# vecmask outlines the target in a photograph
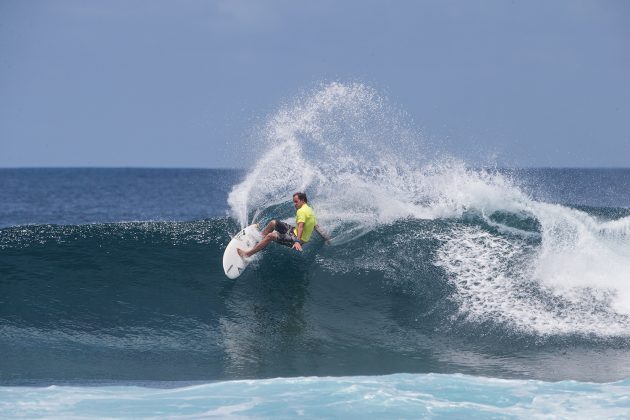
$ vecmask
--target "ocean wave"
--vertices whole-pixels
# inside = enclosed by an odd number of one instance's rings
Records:
[[[301,97],[272,115],[260,134],[260,158],[228,195],[231,216],[187,222],[128,222],[81,225],[23,225],[0,229],[0,345],[11,351],[0,367],[0,381],[16,378],[66,378],[70,374],[88,378],[225,379],[287,375],[454,371],[524,377],[555,378],[541,359],[522,354],[530,348],[542,353],[557,366],[569,359],[575,368],[559,377],[617,378],[625,372],[617,360],[630,345],[630,209],[619,207],[576,207],[536,200],[519,187],[518,180],[497,170],[471,168],[455,158],[427,157],[423,143],[403,115],[370,88],[360,84],[331,83]],[[221,256],[232,235],[249,223],[292,218],[291,193],[305,189],[323,227],[333,236],[329,247],[318,236],[300,253],[274,244],[261,253],[235,283],[223,276]],[[593,364],[591,351],[611,363]]]
[[[261,157],[229,195],[232,216],[243,226],[252,220],[283,210],[285,217],[290,217],[291,209],[283,206],[294,191],[305,190],[312,197],[320,222],[331,231],[334,246],[350,250],[321,260],[331,271],[372,270],[409,287],[427,280],[427,272],[454,287],[451,299],[458,304],[460,317],[475,323],[493,323],[515,332],[540,336],[573,335],[608,337],[629,336],[630,296],[630,243],[628,236],[630,221],[627,211],[622,209],[618,216],[601,212],[594,214],[575,208],[535,200],[520,188],[517,180],[496,170],[473,169],[461,161],[448,157],[429,157],[423,138],[399,111],[373,89],[361,84],[330,83],[319,87],[283,107],[269,119],[259,139]],[[429,221],[427,227],[416,230],[413,221]],[[426,269],[427,264],[439,267],[439,271]]]
[[[627,228],[624,219],[599,222],[581,210],[554,208],[552,214],[569,214],[554,225],[527,214],[499,212],[488,215],[472,212],[455,219],[420,220],[406,219],[380,226],[341,245],[325,246],[318,237],[301,254],[275,245],[260,255],[239,281],[273,283],[280,287],[287,271],[294,270],[299,277],[317,279],[367,275],[381,279],[384,295],[400,290],[423,303],[419,311],[439,314],[439,322],[450,326],[466,323],[504,328],[505,332],[541,337],[569,335],[600,338],[629,336],[625,278],[629,257],[617,251],[619,238]],[[18,319],[29,311],[45,319],[88,297],[94,303],[112,295],[98,293],[125,284],[115,296],[128,305],[122,313],[139,313],[138,308],[146,305],[143,295],[155,287],[169,292],[176,301],[189,285],[189,273],[195,273],[196,282],[225,282],[219,263],[224,249],[239,225],[227,217],[194,222],[144,222],[73,226],[37,225],[0,229],[3,286],[7,296],[21,296],[26,289],[31,296],[51,297],[49,302],[31,300],[9,316]],[[85,306],[81,302],[74,312]]]

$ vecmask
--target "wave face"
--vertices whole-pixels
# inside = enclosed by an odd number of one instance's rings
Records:
[[[16,199],[0,206],[0,214],[13,217],[0,231],[0,379],[5,385],[114,380],[183,381],[323,375],[377,375],[398,372],[424,373],[433,372],[550,380],[611,381],[630,377],[630,323],[630,171],[582,170],[505,171],[470,168],[460,161],[431,152],[402,113],[365,85],[332,83],[306,94],[271,116],[255,141],[260,157],[250,170],[201,184],[186,182],[185,176],[170,191],[191,199],[205,193],[217,197],[207,219],[193,217],[200,208],[176,217],[178,205],[121,206],[99,217],[100,200],[85,199],[78,208],[93,215],[89,224],[42,211],[42,221],[27,225]],[[306,190],[321,225],[333,235],[332,247],[315,238],[302,255],[277,245],[267,248],[235,283],[224,276],[220,259],[231,236],[249,222],[292,217],[291,193]],[[61,187],[51,192],[71,208],[74,196]],[[131,214],[141,219],[144,210],[159,221],[121,222]],[[88,184],[80,188],[84,198],[93,193]],[[134,198],[138,183],[126,190]]]
[[[235,282],[225,278],[220,263],[225,246],[239,226],[229,217],[195,222],[143,222],[71,226],[47,225],[20,226],[0,230],[0,273],[2,292],[0,299],[0,346],[5,350],[0,371],[4,383],[32,383],[63,380],[197,380],[306,375],[377,374],[396,372],[461,372],[500,376],[550,379],[575,378],[602,380],[628,376],[621,363],[628,354],[629,332],[622,291],[612,292],[613,280],[605,277],[597,287],[576,282],[554,285],[565,277],[536,278],[546,274],[543,264],[550,264],[548,271],[557,276],[554,266],[568,258],[562,253],[550,261],[541,238],[544,227],[532,219],[497,213],[485,217],[471,214],[461,218],[433,220],[403,220],[379,227],[341,246],[325,246],[316,240],[301,256],[279,246],[271,247]],[[612,242],[624,236],[623,218],[597,224],[592,230]],[[615,259],[584,272],[591,282],[599,279],[592,270],[609,270]],[[589,221],[593,216],[574,210],[567,210]],[[510,229],[503,232],[495,225],[509,223]]]

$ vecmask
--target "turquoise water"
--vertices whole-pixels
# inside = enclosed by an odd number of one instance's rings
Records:
[[[104,416],[129,419],[157,417],[172,418],[376,418],[559,418],[627,418],[630,413],[630,380],[601,384],[571,381],[549,382],[530,380],[510,380],[459,375],[429,374],[397,374],[385,376],[328,377],[307,377],[230,381],[170,388],[154,388],[138,386],[102,386],[80,387],[53,386],[45,388],[0,387],[0,413],[6,417],[49,418],[100,418]]]

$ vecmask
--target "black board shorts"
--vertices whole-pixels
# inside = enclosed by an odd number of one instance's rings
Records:
[[[286,223],[276,220],[275,231],[279,234],[276,241],[280,244],[285,246],[292,247],[295,242],[299,242],[298,238],[294,233],[293,227]]]

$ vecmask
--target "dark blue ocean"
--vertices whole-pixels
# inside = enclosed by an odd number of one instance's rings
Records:
[[[472,172],[505,179],[538,209],[528,213],[509,207],[479,211],[467,207],[458,215],[428,218],[401,217],[375,226],[350,239],[343,237],[343,228],[330,221],[330,232],[344,243],[328,247],[316,239],[302,254],[272,245],[236,282],[223,275],[221,260],[224,247],[240,227],[228,203],[230,193],[248,177],[244,170],[128,169],[0,169],[0,381],[5,393],[17,386],[67,385],[89,394],[102,385],[177,386],[230,380],[288,377],[361,377],[369,390],[370,376],[398,374],[457,374],[518,380],[601,382],[627,381],[630,376],[630,324],[628,320],[628,286],[614,281],[628,279],[628,270],[630,218],[630,169],[572,169],[476,170]],[[284,203],[276,203],[257,215],[262,223],[273,217],[291,217],[289,195]],[[556,267],[564,263],[581,264],[570,255],[605,260],[606,266]],[[422,384],[430,377],[393,377],[382,379],[401,393],[399,381]],[[554,254],[544,255],[548,230],[561,238]],[[524,262],[530,258],[547,267],[533,267],[538,277],[524,277]],[[590,268],[591,285],[563,276],[564,271],[576,276]],[[594,249],[569,248],[573,236],[582,234],[579,245]],[[449,381],[470,381],[469,377],[455,375]],[[265,416],[279,413],[253,410],[252,414]],[[565,218],[547,227],[549,217]],[[545,269],[555,281],[544,283]],[[260,382],[260,386],[282,386],[277,383]],[[310,201],[318,209],[317,194]]]

